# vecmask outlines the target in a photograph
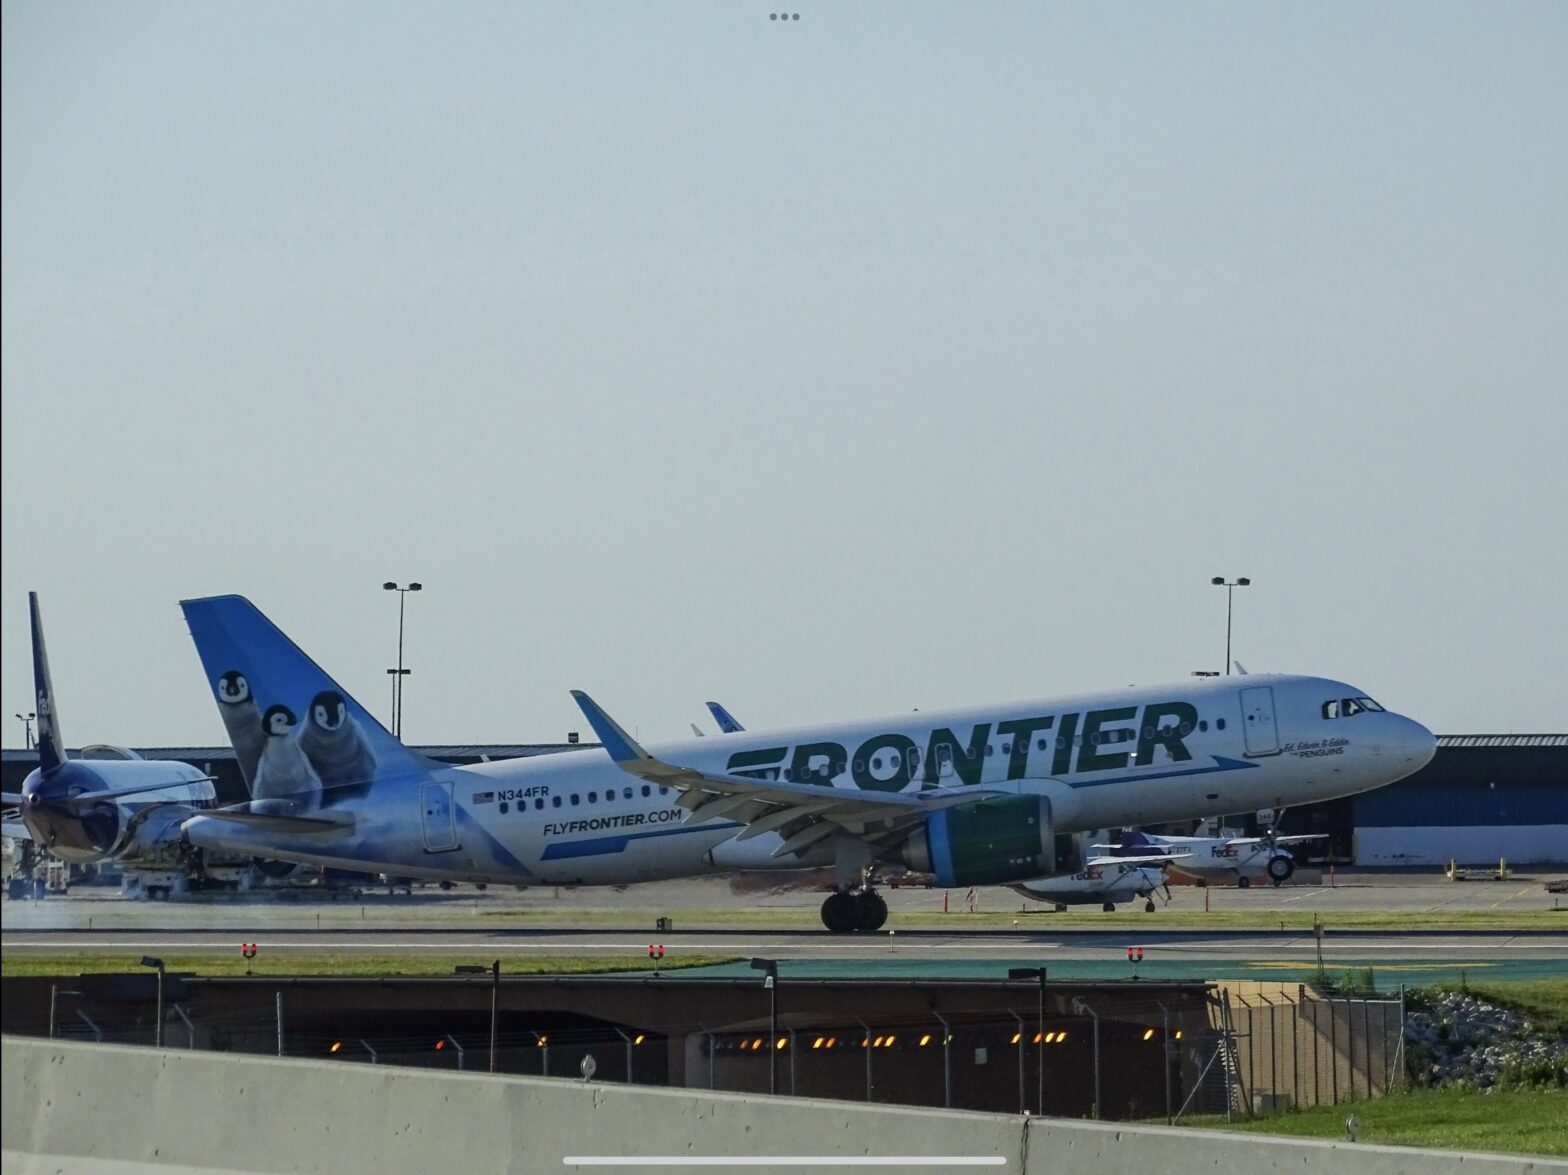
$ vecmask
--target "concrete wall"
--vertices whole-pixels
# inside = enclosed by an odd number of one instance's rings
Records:
[[[1336,1168],[1340,1174],[1521,1175],[1526,1172],[1568,1171],[1568,1164],[1520,1158],[1271,1138],[1214,1132],[881,1106],[465,1074],[5,1037],[1,1048],[6,1096],[0,1106],[1,1167],[7,1175],[62,1171],[127,1175],[240,1171],[383,1175],[387,1172],[560,1172],[568,1155],[951,1155],[1000,1157],[1004,1164],[980,1169],[1036,1175],[1081,1175],[1157,1171],[1178,1175]]]

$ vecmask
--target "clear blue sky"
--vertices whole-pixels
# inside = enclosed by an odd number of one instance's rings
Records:
[[[583,686],[644,737],[682,735],[710,695],[756,726],[1170,679],[1223,664],[1224,600],[1211,575],[1253,577],[1236,599],[1236,654],[1249,668],[1339,675],[1442,731],[1563,729],[1568,719],[1568,4],[790,3],[800,21],[769,21],[776,0],[698,4],[83,3],[7,0],[3,8],[3,191],[0,206],[4,529],[0,581],[6,743],[30,700],[25,591],[42,592],[67,739],[142,744],[220,741],[223,733],[175,602],[184,595],[246,593],[372,708],[384,713],[397,613],[383,579],[424,581],[408,612],[410,741],[537,740],[584,725],[565,691]]]

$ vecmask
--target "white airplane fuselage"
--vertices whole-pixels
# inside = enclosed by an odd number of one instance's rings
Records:
[[[1419,722],[1380,709],[1327,720],[1325,702],[1365,695],[1345,683],[1314,677],[1250,675],[952,711],[907,713],[879,720],[775,731],[748,730],[716,739],[690,739],[647,748],[665,762],[725,775],[904,793],[966,784],[1039,801],[1042,839],[1090,829],[1177,820],[1313,802],[1377,788],[1413,773],[1432,758],[1436,740]],[[188,840],[204,847],[316,864],[429,878],[519,884],[617,884],[749,869],[797,869],[833,861],[833,840],[780,856],[777,831],[737,840],[743,824],[721,817],[689,823],[677,792],[634,778],[598,749],[379,777],[369,789],[323,805],[341,827],[303,836],[201,814],[184,825]],[[952,885],[965,883],[934,833],[929,851]],[[895,860],[902,848],[883,842],[878,855]]]

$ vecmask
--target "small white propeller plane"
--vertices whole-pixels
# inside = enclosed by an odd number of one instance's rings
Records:
[[[1149,853],[1164,853],[1172,858],[1177,871],[1202,881],[1234,879],[1239,888],[1249,888],[1253,876],[1265,873],[1277,888],[1294,875],[1296,863],[1289,851],[1282,846],[1327,838],[1327,834],[1276,835],[1271,831],[1261,836],[1161,836],[1147,833],[1135,827],[1125,830],[1120,846],[1094,845],[1094,849],[1109,850],[1122,860],[1144,860]]]
[[[1165,902],[1170,902],[1170,892],[1166,871],[1174,862],[1185,857],[1186,853],[1174,852],[1132,856],[1102,856],[1089,859],[1082,871],[1012,885],[1012,889],[1026,897],[1038,901],[1055,903],[1059,911],[1068,905],[1100,903],[1105,912],[1113,911],[1118,903],[1143,898],[1145,912],[1153,913],[1156,908],[1153,898],[1156,891],[1163,889]]]

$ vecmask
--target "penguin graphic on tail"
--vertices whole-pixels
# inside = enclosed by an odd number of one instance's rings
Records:
[[[266,739],[261,714],[246,676],[239,671],[231,669],[221,674],[216,683],[215,692],[221,716],[238,760],[247,787],[255,797],[257,768]]]
[[[362,794],[367,791],[376,771],[376,757],[361,727],[350,712],[346,699],[335,688],[317,692],[311,703],[297,741],[325,789],[351,788],[337,794],[343,796]]]
[[[262,724],[265,736],[252,791],[253,799],[262,810],[293,812],[316,809],[320,805],[322,782],[295,737],[296,716],[286,705],[272,705],[264,712]]]

